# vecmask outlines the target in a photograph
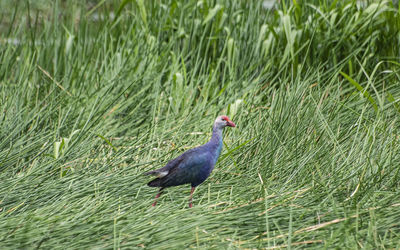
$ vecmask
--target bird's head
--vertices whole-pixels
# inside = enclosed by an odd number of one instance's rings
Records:
[[[214,124],[215,127],[223,129],[221,128],[223,128],[227,126],[230,127],[236,127],[235,123],[232,122],[227,116],[223,115],[222,116],[218,116],[215,121]]]

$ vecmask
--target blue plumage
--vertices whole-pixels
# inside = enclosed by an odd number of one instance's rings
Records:
[[[191,184],[192,188],[190,198],[189,207],[192,207],[191,198],[196,187],[206,180],[212,171],[216,163],[222,149],[223,144],[222,139],[222,133],[225,126],[235,127],[235,124],[226,116],[218,116],[214,123],[212,138],[206,144],[189,150],[185,152],[176,158],[168,162],[167,165],[159,169],[145,173],[146,174],[158,177],[147,184],[152,187],[160,187],[160,192],[157,194],[156,199],[160,196],[163,189],[167,187],[176,186],[186,184]],[[154,207],[156,205],[156,201],[153,204]]]

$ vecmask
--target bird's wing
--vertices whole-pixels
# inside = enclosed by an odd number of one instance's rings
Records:
[[[161,179],[164,185],[178,185],[186,183],[191,183],[197,180],[201,176],[205,174],[201,172],[205,170],[203,167],[210,164],[210,158],[207,152],[194,152],[186,155],[182,161],[174,167],[170,169],[170,171],[164,176]]]
[[[182,174],[187,171],[192,171],[191,169],[208,163],[210,157],[208,152],[201,146],[189,150],[185,152],[179,156],[169,161],[164,167],[145,173],[145,175],[152,175],[159,178],[162,178],[167,176],[170,177],[176,174],[172,174],[178,170],[179,170]]]
[[[190,155],[193,154],[194,150],[195,149],[192,149],[185,152],[179,156],[169,161],[164,167],[151,171],[144,173],[146,175],[152,175],[156,177],[161,178],[169,174],[175,170],[186,158],[190,158]]]

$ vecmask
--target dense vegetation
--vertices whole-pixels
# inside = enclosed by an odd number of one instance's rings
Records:
[[[143,0],[101,1],[3,0],[0,4],[0,248],[88,249],[93,248],[157,248],[161,249],[204,248],[278,248],[282,247],[395,248],[400,241],[400,20],[398,4],[391,1],[279,1],[270,6],[274,1],[147,1]],[[155,208],[150,207],[157,190],[145,186],[149,178],[142,173],[159,167],[185,150],[206,142],[211,134],[211,126],[217,114],[227,114],[238,126],[226,132],[222,154],[211,177],[196,190],[193,209],[186,208],[190,187],[184,186],[168,189]]]

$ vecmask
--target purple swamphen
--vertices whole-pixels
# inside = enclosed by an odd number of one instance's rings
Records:
[[[207,179],[214,167],[220,154],[223,145],[222,136],[223,129],[227,126],[232,127],[237,126],[226,116],[220,116],[216,118],[213,127],[213,132],[210,141],[203,145],[189,150],[185,152],[176,158],[168,162],[167,165],[159,169],[145,173],[147,175],[152,175],[157,177],[157,178],[149,182],[147,186],[154,187],[160,187],[159,191],[152,206],[156,206],[157,200],[160,196],[163,189],[168,187],[181,185],[184,184],[191,184],[191,191],[189,201],[189,207],[192,208],[192,196],[195,188]]]

